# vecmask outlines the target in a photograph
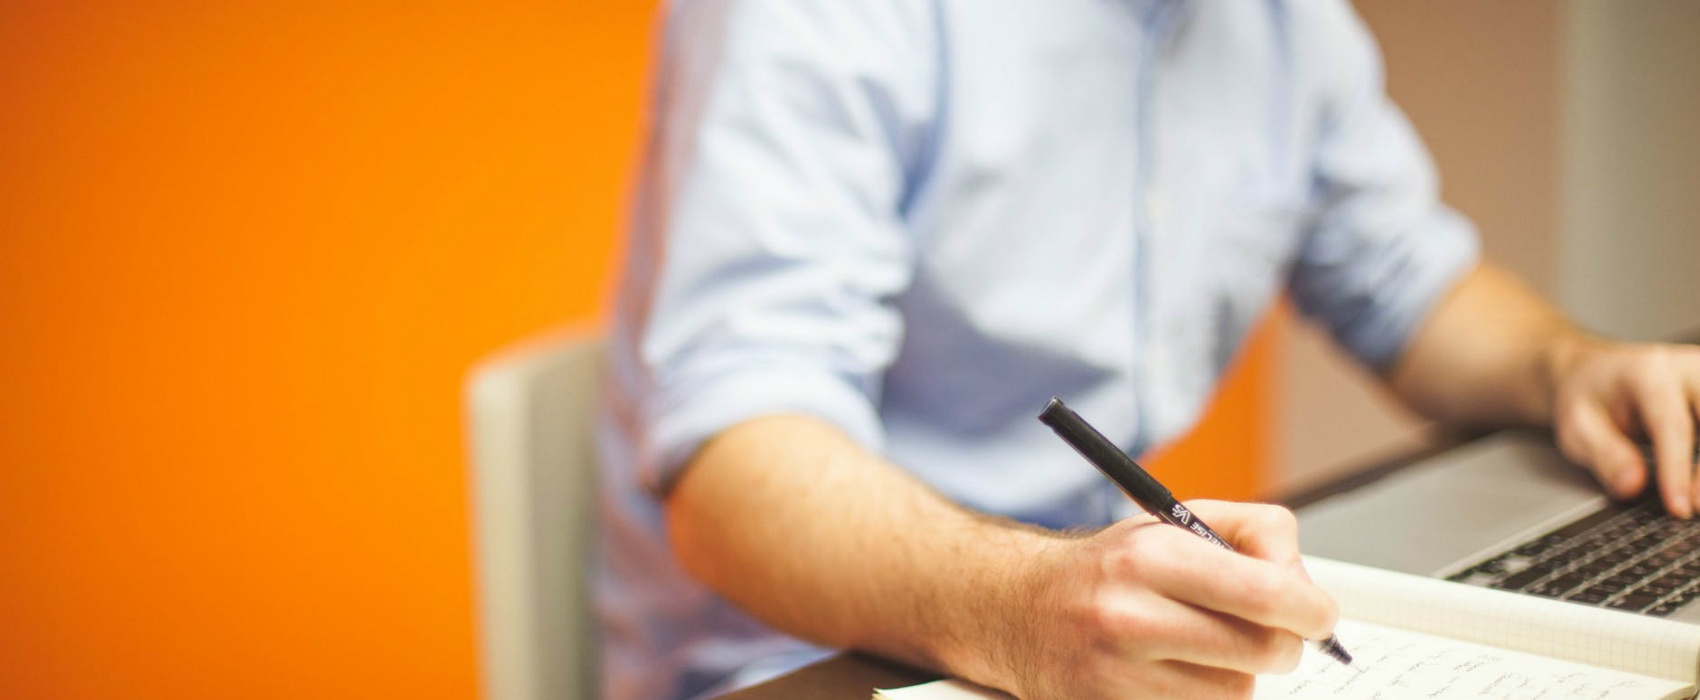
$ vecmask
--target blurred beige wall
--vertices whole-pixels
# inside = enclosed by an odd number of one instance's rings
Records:
[[[1657,339],[1700,330],[1700,3],[1693,0],[1574,0],[1567,5],[1568,47],[1564,62],[1567,93],[1564,104],[1562,217],[1564,222],[1558,271],[1562,284],[1558,295],[1569,311],[1590,328],[1622,337]]]
[[[1444,199],[1478,224],[1488,257],[1518,272],[1590,328],[1618,336],[1651,339],[1700,328],[1700,39],[1700,3],[1693,0],[1494,0],[1358,0],[1356,6],[1383,46],[1390,92],[1422,134],[1441,172]],[[1278,390],[1273,397],[1281,456],[1271,483],[1276,492],[1301,488],[1359,463],[1420,445],[1426,426],[1393,402],[1367,374],[1339,356],[1315,330],[1296,323],[1288,326]]]

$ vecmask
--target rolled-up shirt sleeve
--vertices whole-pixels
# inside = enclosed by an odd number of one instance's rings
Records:
[[[930,45],[934,29],[925,3],[861,3],[746,0],[739,2],[680,3],[664,48],[649,147],[635,214],[627,293],[642,302],[621,310],[617,322],[636,333],[624,350],[635,389],[631,408],[640,447],[639,476],[651,490],[664,493],[702,442],[739,422],[771,413],[801,412],[827,420],[870,449],[880,449],[884,436],[876,409],[882,373],[895,356],[904,329],[892,302],[912,276],[913,247],[903,220],[903,206],[928,149],[935,98]]]
[[[1479,241],[1470,222],[1438,201],[1438,180],[1431,160],[1409,123],[1384,93],[1382,59],[1368,31],[1345,2],[1324,3],[1334,16],[1319,24],[1326,35],[1313,45],[1313,57],[1332,62],[1319,127],[1314,173],[1316,196],[1323,205],[1293,267],[1288,287],[1300,311],[1323,325],[1341,346],[1375,370],[1389,369],[1432,308],[1479,259]]]

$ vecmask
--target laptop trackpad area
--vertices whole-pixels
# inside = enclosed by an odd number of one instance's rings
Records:
[[[1486,549],[1541,527],[1549,527],[1586,504],[1599,502],[1602,493],[1588,473],[1565,460],[1543,436],[1505,432],[1444,453],[1373,483],[1307,506],[1298,512],[1301,548],[1308,554],[1419,575],[1434,575]]]

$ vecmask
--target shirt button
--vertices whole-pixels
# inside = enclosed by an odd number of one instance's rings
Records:
[[[1152,187],[1147,190],[1145,198],[1146,202],[1147,216],[1152,225],[1159,227],[1165,222],[1168,212],[1168,204],[1166,195],[1160,187]]]

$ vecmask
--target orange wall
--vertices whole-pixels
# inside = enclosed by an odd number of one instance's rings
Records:
[[[467,365],[493,348],[546,326],[597,316],[607,281],[640,106],[650,0],[580,0],[504,3],[63,0],[0,3],[0,412],[0,698],[471,697],[475,683],[458,388]],[[1184,495],[1251,495],[1265,453],[1259,398],[1268,377],[1268,350],[1255,353],[1225,412],[1158,462]]]
[[[474,669],[458,389],[465,368],[478,356],[533,330],[596,314],[607,280],[640,103],[651,2],[577,0],[493,3],[300,1],[177,2],[60,0],[0,3],[0,420],[0,698],[471,697]]]
[[[1273,473],[1281,467],[1274,461],[1281,452],[1272,397],[1279,389],[1277,374],[1284,350],[1282,330],[1294,322],[1291,310],[1284,308],[1266,315],[1256,326],[1219,386],[1207,412],[1191,432],[1167,445],[1158,446],[1143,464],[1181,499],[1204,498],[1235,500],[1263,500],[1275,495],[1266,492]]]

